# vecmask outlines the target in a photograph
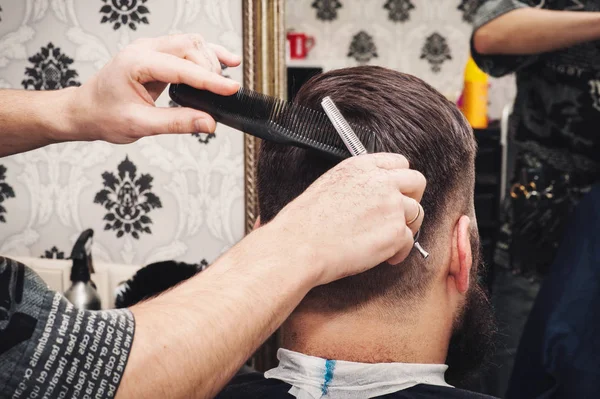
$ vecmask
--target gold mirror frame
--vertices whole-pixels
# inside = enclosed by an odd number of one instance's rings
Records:
[[[284,12],[284,0],[243,0],[242,4],[243,20],[243,63],[244,87],[269,95],[281,98],[286,98],[285,41]],[[245,230],[246,234],[252,230],[258,214],[258,207],[256,181],[256,169],[260,140],[250,135],[245,135],[244,142],[245,216]],[[260,371],[265,371],[277,365],[276,352],[278,345],[278,337],[275,333],[257,352],[253,357],[251,362],[253,367]]]

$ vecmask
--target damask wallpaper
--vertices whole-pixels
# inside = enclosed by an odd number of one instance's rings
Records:
[[[80,232],[88,227],[95,230],[94,255],[98,260],[140,264],[158,260],[177,259],[190,262],[211,261],[242,237],[244,224],[243,191],[243,137],[239,132],[220,126],[214,136],[198,135],[164,136],[145,139],[130,145],[116,146],[98,142],[55,145],[27,153],[0,159],[0,254],[61,258],[69,256],[71,247]],[[109,60],[111,56],[136,38],[195,31],[241,55],[242,51],[241,0],[0,0],[0,88],[47,90],[80,85]],[[227,70],[227,74],[241,82],[241,68]],[[157,103],[162,106],[174,106],[164,95]]]
[[[327,70],[364,64],[380,65],[418,76],[426,81],[450,98],[457,99],[462,88],[464,68],[469,54],[469,42],[472,31],[471,23],[474,15],[482,0],[287,0],[286,28],[304,33],[315,38],[315,45],[301,65],[322,67]],[[499,118],[504,105],[512,101],[515,94],[514,77],[491,80],[489,113],[492,118]]]

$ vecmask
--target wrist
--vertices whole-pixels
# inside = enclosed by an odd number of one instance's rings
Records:
[[[48,141],[55,143],[73,141],[86,141],[85,133],[78,122],[81,116],[81,112],[79,112],[76,98],[77,88],[72,87],[54,91],[50,91],[46,93],[50,98],[40,98],[42,104],[37,106],[44,111],[40,121],[42,131],[46,132]]]
[[[276,269],[268,272],[279,276],[280,280],[288,282],[295,288],[301,290],[303,296],[311,289],[320,284],[323,269],[318,258],[314,256],[314,248],[307,244],[304,237],[299,237],[283,225],[274,220],[252,232],[246,239],[247,249],[251,256],[259,257],[261,261],[257,263],[262,265],[266,268]]]

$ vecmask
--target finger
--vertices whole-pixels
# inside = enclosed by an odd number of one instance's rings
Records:
[[[141,61],[136,66],[132,74],[134,79],[142,84],[150,82],[183,83],[201,89],[208,90],[217,94],[226,95],[233,95],[240,87],[239,83],[215,73],[208,71],[188,60],[185,60],[169,54],[159,53],[154,53],[149,57]]]
[[[198,50],[192,50],[188,52],[184,58],[191,61],[196,64],[214,73],[221,74],[222,70],[221,65],[214,53],[208,53],[204,51]]]
[[[409,163],[407,159],[403,155],[391,153],[375,153],[361,156],[361,158],[369,157],[375,164],[379,168],[389,170],[401,169],[405,169],[409,168]]]
[[[224,47],[219,45],[210,43],[209,46],[215,53],[219,61],[229,67],[235,67],[241,64],[242,60],[240,56],[233,53],[228,50]]]
[[[190,39],[193,43],[193,48],[186,54],[186,58],[191,60],[202,65],[209,64],[210,70],[216,73],[221,74],[222,71],[221,64],[216,54],[212,48],[208,43],[206,43],[202,37],[198,35],[192,35],[191,39]]]
[[[403,169],[399,170],[393,170],[388,172],[392,179],[395,181],[397,189],[399,189],[401,193],[420,202],[426,187],[426,180],[423,174],[417,171],[410,169]]]
[[[205,41],[201,35],[193,34],[178,34],[176,35],[164,36],[145,41],[141,41],[141,46],[147,49],[172,55],[180,58],[187,59],[215,73],[221,73],[221,68],[220,63],[213,49]]]
[[[137,122],[143,132],[148,132],[148,134],[179,133],[213,133],[216,127],[216,123],[210,115],[204,112],[189,108],[182,107],[180,108],[159,108],[148,106],[140,106],[141,108],[135,111]]]
[[[400,263],[406,259],[410,253],[413,247],[414,243],[413,233],[408,227],[403,230],[404,233],[402,237],[399,237],[400,243],[400,248],[396,254],[391,258],[387,260],[387,263],[394,265],[396,265]]]
[[[406,224],[412,232],[414,236],[420,228],[422,223],[424,219],[424,212],[421,205],[415,200],[407,196],[403,196],[403,202]]]

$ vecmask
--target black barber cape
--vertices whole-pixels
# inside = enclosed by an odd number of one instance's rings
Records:
[[[280,380],[272,379],[265,379],[262,373],[251,373],[236,377],[232,381],[215,399],[295,399],[288,392],[292,386]],[[431,398],[440,399],[490,399],[493,397],[459,389],[432,385],[420,384],[398,392],[377,397],[380,399],[427,399]]]

